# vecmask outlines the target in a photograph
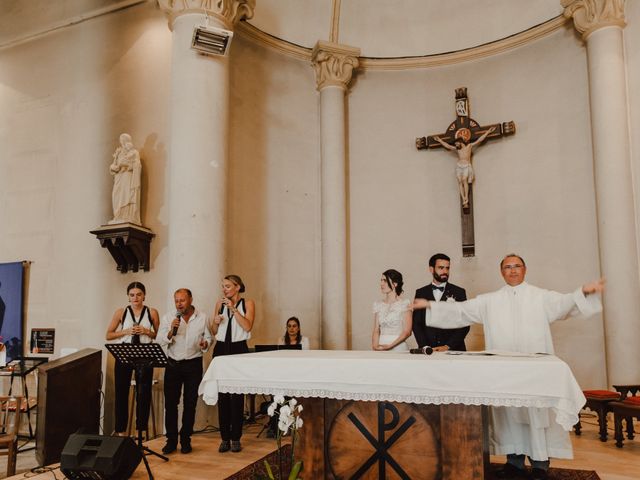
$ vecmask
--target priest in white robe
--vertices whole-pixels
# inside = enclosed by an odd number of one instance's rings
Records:
[[[431,308],[431,315],[426,316],[426,325],[441,328],[457,328],[477,323],[483,324],[486,349],[528,353],[554,353],[550,323],[578,314],[588,316],[601,311],[601,304],[597,294],[603,290],[603,279],[583,286],[572,293],[564,294],[535,287],[525,282],[526,264],[520,256],[510,253],[499,264],[506,285],[497,291],[480,295],[473,299],[463,302],[431,302],[417,298],[413,308]],[[532,468],[532,479],[546,479],[550,457],[563,458],[572,458],[572,447],[568,433],[556,422],[554,412],[546,408],[506,407],[493,407],[491,411],[491,450],[493,454],[507,455],[507,463],[501,471],[497,472],[499,478],[525,478],[525,455],[529,457]]]

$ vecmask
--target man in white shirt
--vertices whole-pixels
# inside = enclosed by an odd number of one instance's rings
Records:
[[[444,302],[431,302],[421,299],[414,300],[414,308],[431,308],[431,316],[427,316],[427,324],[440,327],[445,326],[460,327],[474,323],[483,323],[486,349],[490,349],[528,353],[554,353],[550,327],[550,323],[579,313],[588,316],[601,310],[601,304],[596,294],[604,289],[603,279],[584,285],[572,293],[562,294],[533,286],[525,283],[526,265],[521,256],[509,253],[499,264],[506,285],[497,291],[480,295],[469,301],[456,303]],[[547,478],[550,457],[572,458],[572,448],[568,433],[556,422],[552,410],[541,408],[518,408],[496,407],[491,409],[491,446],[493,454],[507,455],[507,464],[496,474],[498,478],[528,478],[525,469],[525,455],[529,457],[532,468],[532,480],[543,480]]]
[[[192,303],[192,295],[190,289],[182,288],[175,291],[174,298],[176,310],[165,314],[161,320],[156,340],[164,348],[168,358],[168,364],[165,370],[164,379],[166,443],[162,450],[165,455],[176,451],[179,433],[182,454],[192,452],[191,443],[199,385],[203,374],[202,357],[212,343],[207,324],[207,315],[195,309]],[[181,393],[183,393],[183,403],[182,426],[178,433],[178,409]]]

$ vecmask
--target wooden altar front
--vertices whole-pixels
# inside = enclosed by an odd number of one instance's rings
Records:
[[[304,428],[300,429],[300,442],[296,448],[295,457],[304,461],[304,478],[321,479],[343,479],[480,480],[485,478],[484,472],[489,463],[486,407],[457,404],[433,405],[385,402],[336,400],[317,398],[304,398]]]

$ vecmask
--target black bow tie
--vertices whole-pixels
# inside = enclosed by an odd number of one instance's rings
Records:
[[[443,292],[445,287],[443,286],[437,286],[432,284],[433,289],[436,290],[441,290],[439,291]]]

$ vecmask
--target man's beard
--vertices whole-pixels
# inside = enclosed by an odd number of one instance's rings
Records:
[[[436,273],[433,273],[433,277],[435,281],[440,283],[447,282],[448,278],[448,275],[440,275]]]

